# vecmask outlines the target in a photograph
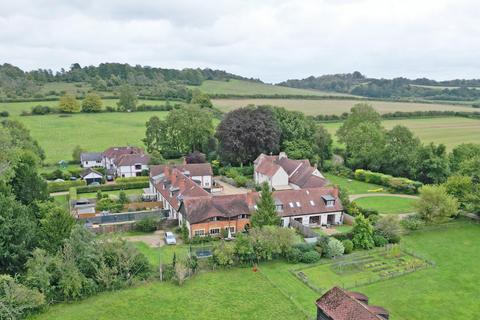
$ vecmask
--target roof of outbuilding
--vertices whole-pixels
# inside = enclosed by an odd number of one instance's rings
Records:
[[[80,154],[80,159],[82,162],[85,161],[101,161],[102,159],[102,153],[95,153],[85,152]]]
[[[104,176],[101,173],[91,168],[87,168],[80,173],[80,177],[83,178],[91,173],[93,173],[101,177]]]
[[[388,311],[380,307],[369,306],[364,304],[351,295],[347,292],[338,287],[334,287],[328,291],[321,297],[316,302],[317,307],[325,314],[333,320],[374,320],[385,319],[379,315],[388,315]]]

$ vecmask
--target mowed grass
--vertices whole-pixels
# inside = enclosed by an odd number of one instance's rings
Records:
[[[392,128],[396,125],[403,125],[407,127],[425,143],[433,142],[437,144],[442,143],[446,145],[449,150],[462,143],[478,143],[480,139],[480,120],[456,117],[447,117],[443,118],[432,118],[410,119],[388,120],[383,121],[383,125],[388,129]],[[340,121],[335,123],[326,123],[322,124],[333,136],[337,145],[335,133],[341,125]]]
[[[328,173],[323,173],[325,177],[329,180],[331,184],[340,186],[342,188],[348,191],[349,195],[358,194],[371,193],[380,192],[385,193],[389,191],[382,186],[378,185],[350,179],[338,176]]]
[[[244,95],[253,95],[257,94],[270,95],[293,95],[316,96],[351,96],[351,95],[332,92],[285,87],[250,81],[238,80],[232,79],[228,81],[223,81],[209,80],[205,81],[199,86],[188,86],[193,89],[199,89],[208,94],[221,94]]]
[[[39,320],[44,319],[74,320],[107,319],[125,320],[136,319],[150,320],[163,319],[172,320],[195,319],[199,320],[208,319],[276,319],[295,320],[306,319],[300,310],[269,282],[265,278],[262,274],[253,272],[250,268],[237,269],[223,270],[198,275],[181,286],[169,283],[154,282],[134,288],[115,292],[104,293],[94,297],[72,304],[63,304],[51,308],[46,312],[34,318]]]
[[[414,199],[404,198],[392,196],[373,196],[371,197],[360,198],[354,201],[359,207],[366,209],[376,210],[381,214],[392,214],[411,213],[416,211],[415,204],[418,200]]]
[[[284,107],[289,110],[300,111],[308,115],[340,115],[345,112],[349,112],[352,107],[356,104],[364,102],[370,104],[381,114],[398,111],[461,111],[472,112],[478,110],[468,106],[434,103],[406,102],[378,101],[371,101],[332,99],[311,100],[307,99],[214,99],[213,104],[222,111],[227,112],[250,104],[257,105],[272,105],[280,107]]]

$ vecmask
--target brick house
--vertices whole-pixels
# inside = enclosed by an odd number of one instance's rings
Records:
[[[317,320],[385,320],[389,319],[389,312],[385,309],[381,307],[368,305],[368,297],[362,293],[356,292],[346,291],[338,287],[334,287],[328,291],[316,301],[317,311]]]

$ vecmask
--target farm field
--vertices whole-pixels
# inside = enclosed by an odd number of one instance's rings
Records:
[[[365,209],[370,209],[378,211],[381,214],[391,214],[410,213],[415,212],[415,203],[418,201],[415,199],[404,198],[392,196],[374,196],[370,197],[360,198],[354,201],[357,205]]]
[[[322,173],[333,185],[337,185],[347,190],[350,195],[356,194],[373,193],[377,192],[388,193],[388,191],[383,186],[364,182],[346,178],[338,176],[328,173]]]
[[[308,100],[309,99],[214,99],[212,102],[216,107],[225,112],[251,104],[256,105],[272,105],[286,108],[290,110],[301,111],[308,115],[317,115],[321,114],[328,115],[340,115],[345,112],[349,112],[354,105],[363,102],[360,100],[334,99]],[[433,110],[442,111],[461,111],[472,112],[478,110],[469,106],[465,106],[448,104],[430,103],[408,102],[376,101],[363,101],[373,106],[380,114],[398,111],[429,111]]]
[[[257,94],[266,95],[293,95],[326,96],[352,96],[352,95],[326,91],[313,90],[292,88],[273,85],[250,81],[232,79],[228,81],[223,81],[209,80],[205,81],[199,86],[188,86],[193,89],[199,89],[205,93],[210,94],[220,94],[243,95],[253,95]]]
[[[420,138],[422,142],[427,143],[433,142],[437,144],[442,143],[446,145],[449,150],[462,143],[478,143],[480,135],[480,120],[456,117],[447,117],[443,118],[432,118],[410,119],[388,120],[383,121],[384,126],[388,129],[392,128],[396,125],[403,125],[407,127]],[[322,124],[333,136],[335,142],[336,144],[336,138],[335,133],[341,125],[340,121],[335,123],[326,123]]]

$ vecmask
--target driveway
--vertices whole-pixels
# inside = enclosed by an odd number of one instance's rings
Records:
[[[150,234],[134,236],[130,236],[124,237],[124,239],[130,242],[143,242],[150,246],[151,247],[160,247],[164,245],[165,245],[164,238],[165,231],[163,230],[158,230],[151,234]]]
[[[224,191],[215,193],[212,195],[226,195],[241,194],[245,194],[249,192],[249,189],[236,187],[232,185],[220,180],[220,177],[214,177],[216,183],[222,186]]]

